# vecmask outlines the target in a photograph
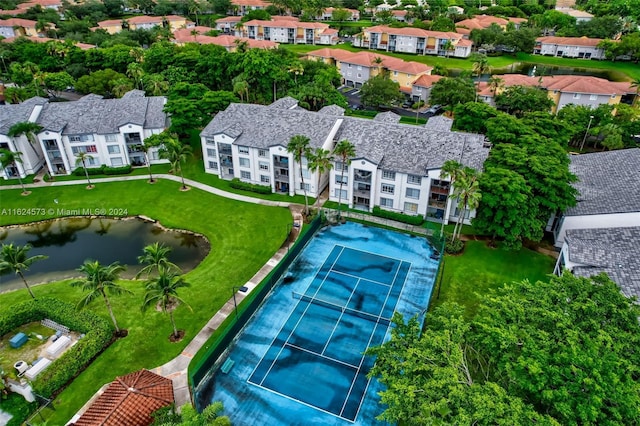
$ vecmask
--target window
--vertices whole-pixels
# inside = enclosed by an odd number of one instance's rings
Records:
[[[211,139],[206,139],[206,144],[209,145],[215,145],[215,140]]]
[[[335,164],[334,170],[337,172],[341,172],[343,171],[347,172],[349,167],[347,164],[340,161],[336,161]]]
[[[357,66],[357,70],[362,70],[362,66]]]
[[[395,180],[395,172],[386,170],[383,170],[382,173],[382,179],[389,180]]]
[[[267,175],[260,175],[260,179],[261,183],[268,184],[270,183],[270,177]]]
[[[361,73],[357,73],[357,77],[360,78],[362,78],[362,74]]]
[[[304,169],[303,168],[302,173],[303,178],[308,179],[310,179],[311,175],[309,170],[308,169]]]
[[[120,146],[118,145],[110,145],[108,146],[107,146],[109,155],[110,154],[119,154],[120,152]]]
[[[109,134],[105,135],[105,141],[108,142],[117,142],[117,134]]]
[[[94,145],[90,145],[88,146],[82,146],[72,147],[72,152],[75,156],[76,155],[81,152],[88,153],[97,153],[97,147]]]
[[[251,173],[247,171],[241,171],[241,177],[242,179],[251,180]]]
[[[406,188],[406,197],[409,198],[418,199],[420,196],[420,191],[419,189],[411,188]]]
[[[422,92],[422,88],[420,87],[416,87],[414,86],[416,90],[416,92],[420,93]]]
[[[215,149],[207,148],[207,156],[216,158],[216,151]]]
[[[386,184],[382,184],[381,187],[381,192],[384,193],[390,194],[394,194],[394,185]]]
[[[389,198],[385,198],[381,197],[380,200],[380,206],[383,207],[393,208],[393,199]]]
[[[397,70],[396,72],[395,70],[393,73],[394,76],[397,76],[398,74]]]
[[[414,203],[406,202],[404,204],[404,211],[407,213],[413,213],[413,214],[417,213],[418,208],[418,204]]]
[[[573,99],[579,99],[581,98],[581,94],[579,93],[574,93],[573,95]]]
[[[340,175],[336,175],[335,183],[338,184],[342,183],[343,184],[347,184],[348,182],[348,176],[346,175],[342,176]]]
[[[269,163],[267,162],[260,161],[259,164],[259,169],[262,170],[268,171],[269,169]]]
[[[117,157],[115,158],[111,158],[111,166],[122,166],[123,164],[123,160],[121,157]]]
[[[250,167],[250,160],[247,158],[240,158],[239,161],[240,166],[243,167]]]
[[[259,157],[263,157],[264,158],[268,157],[268,150],[264,149],[259,149],[258,152]]]
[[[301,183],[300,185],[300,189],[307,191],[311,190],[310,189],[310,184],[308,183]]]
[[[409,174],[408,176],[407,174],[407,183],[416,185],[420,185],[421,183],[421,176],[413,175]]]
[[[238,152],[241,154],[249,154],[249,148],[245,146],[239,146],[238,148]]]
[[[343,200],[346,200],[348,196],[348,191],[343,189],[342,191],[338,189],[335,189],[334,192],[336,198],[339,198]]]
[[[209,161],[208,164],[210,169],[217,170],[218,168],[218,163],[214,161]]]
[[[73,143],[82,142],[93,142],[94,140],[93,135],[72,135],[74,136],[69,136],[69,141]]]
[[[589,99],[592,100],[596,100],[598,99],[598,95],[596,94],[591,94]]]

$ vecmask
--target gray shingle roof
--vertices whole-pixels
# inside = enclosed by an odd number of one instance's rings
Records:
[[[315,148],[323,145],[338,117],[321,114],[300,109],[285,109],[273,108],[273,104],[269,106],[231,103],[227,109],[216,114],[214,118],[201,132],[201,136],[210,137],[221,132],[237,138],[234,144],[259,148],[266,148],[277,145],[286,146],[294,135],[303,135],[309,137],[311,146]]]
[[[338,116],[343,116],[345,111],[345,109],[339,106],[335,105],[329,105],[320,109],[318,112],[322,114]]]
[[[626,296],[640,298],[640,234],[640,227],[623,227],[621,228],[591,229],[579,229],[567,230],[565,241],[569,248],[569,260],[584,265],[576,267],[572,270],[575,275],[588,277],[605,271],[612,280],[616,282]]]
[[[394,113],[390,111],[379,113],[374,117],[374,119],[373,120],[378,122],[393,123],[399,123],[401,117],[397,114]]]
[[[427,170],[440,168],[446,160],[454,159],[473,168],[480,169],[487,157],[489,150],[483,147],[484,137],[480,135],[454,132],[436,132],[417,126],[384,122],[352,117],[335,116],[298,109],[290,110],[279,110],[259,105],[243,104],[231,104],[225,111],[219,112],[200,134],[205,137],[211,137],[217,133],[240,134],[234,144],[262,148],[278,145],[286,146],[293,135],[302,134],[310,138],[312,147],[320,146],[326,139],[338,119],[342,121],[334,140],[347,139],[356,146],[356,158],[364,158],[382,168],[424,176]]]
[[[433,116],[429,118],[425,126],[428,130],[437,131],[450,131],[452,127],[453,120],[442,115],[437,116]]]
[[[45,105],[48,101],[44,98],[38,97],[34,97],[18,104],[14,104],[0,105],[0,134],[6,135],[11,127],[16,124],[22,122],[27,122],[35,106],[40,105]]]
[[[44,128],[52,131],[61,132],[66,135],[85,134],[110,134],[119,132],[119,127],[128,124],[134,124],[149,128],[164,128],[166,123],[166,115],[163,111],[164,97],[145,97],[140,95],[141,91],[133,91],[118,99],[104,99],[97,95],[87,95],[77,101],[57,103],[50,103],[45,106],[37,121]]]
[[[285,97],[278,99],[268,106],[271,108],[282,109],[288,110],[293,109],[298,106],[298,101],[295,99],[289,96],[285,96]]]
[[[574,185],[579,192],[576,205],[565,212],[566,216],[638,212],[640,211],[640,148],[634,148],[607,152],[584,154],[571,156],[570,171],[578,177],[579,181]]]

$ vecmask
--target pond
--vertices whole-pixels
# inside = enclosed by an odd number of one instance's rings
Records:
[[[619,81],[624,80],[624,74],[611,70],[588,68],[588,60],[583,68],[577,67],[563,67],[545,64],[523,63],[516,63],[504,68],[497,68],[492,71],[493,74],[520,74],[539,77],[541,76],[562,75],[569,75],[592,76],[601,78],[612,81]]]
[[[132,278],[141,268],[137,260],[144,247],[155,242],[161,242],[172,249],[168,259],[176,264],[185,272],[195,268],[208,254],[210,247],[206,238],[192,233],[165,229],[158,224],[133,218],[123,220],[81,217],[51,220],[17,227],[0,227],[0,243],[6,244],[13,243],[20,246],[30,243],[33,247],[29,252],[29,256],[46,255],[48,259],[33,263],[29,271],[24,272],[29,285],[82,276],[76,269],[87,259],[97,260],[104,265],[117,261],[128,267],[121,277]],[[0,292],[24,287],[22,281],[13,273],[0,275]]]

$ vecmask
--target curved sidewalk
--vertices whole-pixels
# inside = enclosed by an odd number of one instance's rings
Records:
[[[296,203],[274,201],[250,197],[222,190],[200,182],[185,178],[184,181],[186,185],[223,197],[245,202],[270,206],[287,207]],[[25,188],[55,187],[59,186],[86,185],[87,181],[85,178],[76,180],[47,182],[42,181],[37,183],[25,184]],[[91,182],[96,184],[100,183],[109,182],[148,180],[149,175],[137,175],[135,176],[122,176],[103,178],[97,178],[91,179]],[[182,182],[181,177],[169,174],[153,174],[154,179],[165,179],[180,183]],[[9,189],[21,189],[21,185],[8,185],[4,186],[0,186],[0,190]]]

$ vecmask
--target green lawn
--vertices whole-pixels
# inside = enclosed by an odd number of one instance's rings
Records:
[[[444,256],[444,275],[442,279],[439,297],[437,286],[434,290],[430,306],[430,310],[446,301],[453,301],[465,306],[465,315],[469,318],[475,315],[479,307],[479,295],[487,293],[491,289],[499,288],[505,283],[527,279],[533,282],[540,280],[548,280],[547,274],[551,274],[555,263],[554,258],[526,249],[515,251],[489,248],[485,241],[467,241],[463,255],[456,256]]]
[[[176,311],[176,320],[179,327],[186,330],[186,339],[175,344],[168,341],[171,328],[168,318],[159,312],[151,311],[142,316],[140,309],[143,294],[142,283],[137,281],[122,282],[135,294],[113,298],[116,316],[120,326],[129,330],[129,335],[113,344],[55,400],[56,412],[45,411],[51,414],[50,424],[64,424],[95,392],[98,388],[116,377],[143,367],[154,368],[175,357],[206,322],[232,295],[232,287],[244,284],[270,257],[284,241],[291,218],[289,210],[233,201],[196,190],[180,192],[178,182],[162,181],[152,185],[142,181],[98,183],[95,189],[88,191],[82,186],[35,188],[30,196],[22,197],[19,190],[7,190],[0,193],[3,209],[26,208],[51,208],[55,198],[60,202],[55,207],[69,209],[96,208],[126,208],[131,215],[140,214],[157,219],[165,226],[187,229],[204,234],[211,244],[211,251],[199,267],[187,274],[185,279],[193,285],[182,292],[182,297],[194,308],[192,313],[183,306]],[[36,296],[50,296],[74,303],[83,296],[79,289],[70,287],[66,281],[33,287]],[[28,299],[26,289],[0,294],[0,314],[9,311],[13,304]],[[40,220],[45,218],[7,215],[0,216],[0,225]],[[108,319],[104,304],[96,303],[90,309]]]

